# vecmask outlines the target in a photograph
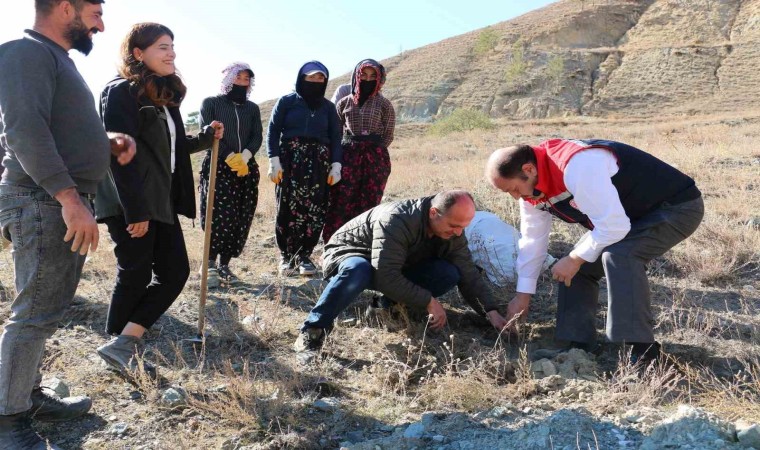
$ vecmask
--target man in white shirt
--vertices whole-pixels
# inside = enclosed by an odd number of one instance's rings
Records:
[[[661,255],[694,232],[702,220],[704,208],[700,192],[691,178],[664,162],[634,147],[614,141],[552,139],[535,146],[522,145],[496,150],[487,163],[486,176],[493,186],[520,201],[521,233],[517,263],[517,291],[508,308],[507,318],[526,316],[547,251],[552,215],[568,223],[578,223],[589,230],[578,242],[570,253],[559,260],[552,269],[553,279],[559,282],[556,339],[570,342],[569,347],[593,351],[597,350],[595,317],[598,307],[599,279],[607,277],[608,294],[607,337],[613,342],[631,345],[631,361],[646,363],[658,357],[660,346],[655,340],[646,263]]]

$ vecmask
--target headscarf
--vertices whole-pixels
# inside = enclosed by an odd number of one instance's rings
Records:
[[[242,71],[248,71],[250,76],[250,83],[247,90],[246,99],[249,96],[254,85],[254,73],[248,64],[243,62],[233,62],[223,69],[222,72],[224,76],[221,82],[220,95],[227,95],[231,90],[237,75]]]
[[[377,94],[381,89],[385,82],[386,78],[386,72],[384,66],[375,60],[373,59],[366,59],[361,61],[356,65],[351,79],[352,97],[355,104],[359,104],[360,96],[364,97],[360,91],[360,77],[363,69],[367,67],[373,68],[376,72],[377,76],[377,82],[374,91],[365,97],[368,98]]]
[[[329,71],[323,64],[318,61],[309,61],[302,66],[299,71],[295,87],[296,92],[308,103],[310,108],[315,110],[321,105],[327,86],[329,79]],[[308,74],[315,71],[322,72],[325,76],[325,80],[318,93],[307,93],[304,88],[305,78]]]

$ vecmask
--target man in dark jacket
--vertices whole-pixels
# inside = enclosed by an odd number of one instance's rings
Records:
[[[470,194],[464,191],[445,191],[434,196],[382,204],[363,213],[340,227],[326,245],[323,260],[325,277],[330,280],[317,303],[302,326],[300,335],[294,347],[297,352],[311,352],[321,348],[325,335],[332,329],[334,319],[354,301],[362,291],[369,288],[379,291],[393,301],[413,307],[427,310],[431,329],[439,329],[447,325],[446,313],[437,298],[457,285],[463,297],[474,310],[485,315],[494,327],[501,330],[507,323],[497,310],[496,303],[472,260],[463,231],[475,215],[475,204]]]
[[[486,176],[494,186],[520,201],[521,233],[517,263],[518,280],[515,298],[509,304],[507,318],[525,317],[546,254],[553,215],[568,223],[578,223],[589,230],[570,253],[552,267],[553,278],[558,282],[556,339],[569,342],[568,347],[596,351],[596,319],[600,279],[606,276],[608,296],[607,336],[613,342],[631,344],[631,362],[644,362],[658,358],[660,346],[655,340],[646,265],[652,259],[661,255],[694,232],[700,223],[704,212],[701,194],[693,179],[650,154],[623,143],[596,139],[584,140],[552,139],[535,146],[522,145],[496,150],[488,161]]]

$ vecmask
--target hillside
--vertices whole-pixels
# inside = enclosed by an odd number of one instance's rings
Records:
[[[479,109],[492,116],[522,119],[587,115],[604,117],[702,114],[720,111],[744,111],[760,101],[760,77],[757,70],[760,53],[760,0],[562,0],[517,18],[403,53],[383,61],[388,69],[388,80],[384,93],[393,103],[401,122],[426,121],[457,108]],[[344,75],[332,81],[327,93],[349,78]],[[271,101],[263,105],[263,117],[268,117]]]

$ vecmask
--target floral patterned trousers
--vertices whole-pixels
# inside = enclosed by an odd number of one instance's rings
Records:
[[[260,175],[258,166],[253,158],[248,164],[249,168],[249,174],[239,178],[221,158],[217,166],[217,175],[215,187],[214,207],[212,215],[211,255],[219,254],[234,257],[239,257],[246,243],[258,201],[258,186]],[[201,228],[205,229],[210,167],[210,151],[202,162],[199,187],[201,200],[200,206]]]
[[[327,178],[330,167],[330,152],[327,146],[316,140],[300,138],[294,138],[281,143],[280,161],[283,169],[283,179],[275,188],[277,210],[275,231],[277,244],[283,257],[290,259],[296,256],[310,256],[319,239],[324,224],[327,205]]]
[[[326,243],[338,228],[351,219],[376,206],[381,202],[386,185],[391,172],[391,164],[388,149],[371,141],[353,141],[343,144],[343,161],[340,182],[330,188],[328,210],[325,225],[322,234],[323,241]]]

